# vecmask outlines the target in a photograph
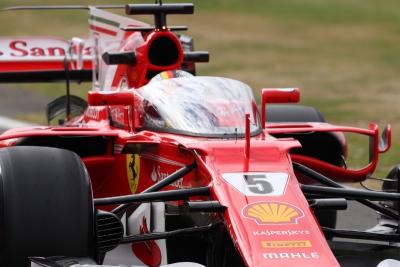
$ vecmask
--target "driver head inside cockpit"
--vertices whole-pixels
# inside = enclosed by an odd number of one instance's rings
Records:
[[[165,71],[161,72],[152,78],[149,82],[150,83],[158,81],[165,80],[173,78],[190,77],[194,76],[188,72],[181,70],[168,70],[170,71]]]

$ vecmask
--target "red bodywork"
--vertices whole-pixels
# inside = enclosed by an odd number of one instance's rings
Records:
[[[379,152],[384,152],[379,147],[378,127],[372,123],[368,129],[336,126],[325,123],[309,123],[287,124],[283,123],[267,124],[264,130],[258,135],[230,139],[201,137],[141,130],[140,100],[135,93],[136,89],[148,83],[149,73],[172,70],[181,68],[184,58],[184,52],[177,36],[167,29],[163,29],[141,34],[134,31],[124,33],[118,51],[131,51],[136,53],[136,64],[122,64],[109,67],[116,68],[111,76],[106,75],[107,83],[112,87],[89,92],[89,106],[83,115],[68,122],[63,127],[37,127],[9,130],[0,136],[1,147],[17,145],[20,139],[38,137],[99,136],[105,140],[106,148],[102,154],[81,157],[90,174],[95,198],[139,193],[184,166],[196,162],[197,169],[165,189],[190,188],[210,185],[213,199],[217,200],[228,209],[215,219],[223,221],[231,236],[235,245],[247,266],[339,266],[300,187],[301,177],[292,169],[292,161],[298,162],[339,181],[351,182],[364,180],[376,167]],[[359,170],[352,170],[330,164],[319,159],[290,152],[301,145],[297,140],[290,138],[276,138],[271,135],[278,134],[302,133],[304,132],[329,132],[336,133],[351,132],[368,136],[371,140],[371,161],[366,167]],[[276,195],[268,196],[245,194],[233,186],[226,177],[233,174],[246,175],[273,174],[283,178],[280,193]],[[157,66],[149,61],[149,50],[154,41],[160,38],[165,38],[175,45],[177,55],[174,63]],[[263,111],[266,104],[273,102],[298,102],[298,91],[272,92],[263,90]],[[40,66],[46,69],[60,68],[43,61]],[[121,80],[126,81],[129,89],[123,89]],[[105,33],[99,32],[97,37],[101,39]],[[15,68],[19,68],[19,62],[15,62]],[[86,63],[85,68],[92,67]],[[113,207],[104,207],[109,210]]]

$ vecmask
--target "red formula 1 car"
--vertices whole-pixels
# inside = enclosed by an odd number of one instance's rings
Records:
[[[87,102],[69,94],[50,103],[47,109],[48,121],[58,120],[61,125],[13,129],[0,135],[0,245],[0,266],[159,266],[208,266],[212,267],[251,266],[398,266],[400,235],[398,231],[399,210],[396,204],[400,194],[394,193],[348,189],[338,182],[362,181],[374,172],[379,154],[390,148],[390,127],[386,127],[381,138],[375,123],[364,129],[327,124],[315,109],[293,105],[285,106],[269,105],[276,103],[293,103],[299,101],[299,89],[262,89],[261,94],[261,113],[248,86],[241,82],[226,78],[195,76],[195,63],[208,61],[208,53],[192,51],[193,43],[190,37],[173,33],[184,28],[168,26],[165,21],[168,14],[193,14],[193,4],[135,4],[126,6],[126,14],[153,14],[155,19],[154,26],[104,11],[118,6],[89,7],[91,38],[87,42],[76,38],[70,43],[60,40],[40,38],[1,38],[0,76],[1,82],[21,82],[67,80],[67,88],[70,81],[93,80],[93,88],[88,94]],[[346,209],[347,199],[355,200],[377,211],[395,226],[385,231],[362,231],[335,229],[336,210]],[[343,137],[346,132],[368,136],[370,143],[370,163],[357,171],[346,168],[346,143]],[[41,7],[42,9],[87,7]],[[370,240],[366,244],[355,241],[359,239]],[[20,7],[15,9],[29,9],[33,7]]]

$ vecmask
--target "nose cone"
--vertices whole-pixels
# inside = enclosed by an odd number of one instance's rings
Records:
[[[283,172],[277,173],[247,172],[240,175],[247,177],[247,182],[237,182],[242,179],[238,173],[221,174],[221,184],[215,188],[221,203],[228,207],[224,215],[233,239],[247,266],[261,267],[282,266],[293,267],[308,266],[321,266],[328,267],[339,266],[326,241],[313,213],[310,209],[307,201],[303,195],[296,180],[292,179],[295,176]],[[248,191],[248,186],[255,182],[261,185],[264,180],[264,193],[261,193],[261,186],[257,189],[252,187]],[[272,186],[266,190],[267,182]]]
[[[212,190],[214,198],[227,208],[224,213],[224,220],[234,243],[246,266],[253,267],[274,267],[278,266],[299,267],[321,266],[326,267],[338,267],[339,265],[329,246],[309,205],[301,190],[292,168],[292,164],[287,153],[287,144],[280,141],[271,140],[258,142],[252,139],[251,146],[251,155],[249,159],[233,155],[243,155],[243,147],[233,144],[223,146],[213,143],[213,147],[209,149],[209,155],[206,159],[213,171],[213,177]]]

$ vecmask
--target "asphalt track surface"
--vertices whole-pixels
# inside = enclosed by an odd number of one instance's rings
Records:
[[[50,102],[51,98],[43,96],[42,94],[28,90],[7,88],[6,86],[0,86],[0,131],[2,132],[9,128],[22,127],[30,125],[17,119],[20,117],[22,117],[27,114],[36,113],[42,113],[45,117],[45,110],[46,104]]]
[[[365,230],[370,228],[376,225],[378,216],[376,212],[371,209],[366,207],[359,203],[355,201],[348,201],[348,206],[347,210],[343,211],[339,211],[338,214],[337,228],[344,229]]]
[[[43,112],[43,117],[45,114],[45,110],[46,106],[52,99],[36,92],[29,90],[6,88],[8,87],[0,86],[0,116],[14,118],[21,116],[28,113],[34,113]]]

